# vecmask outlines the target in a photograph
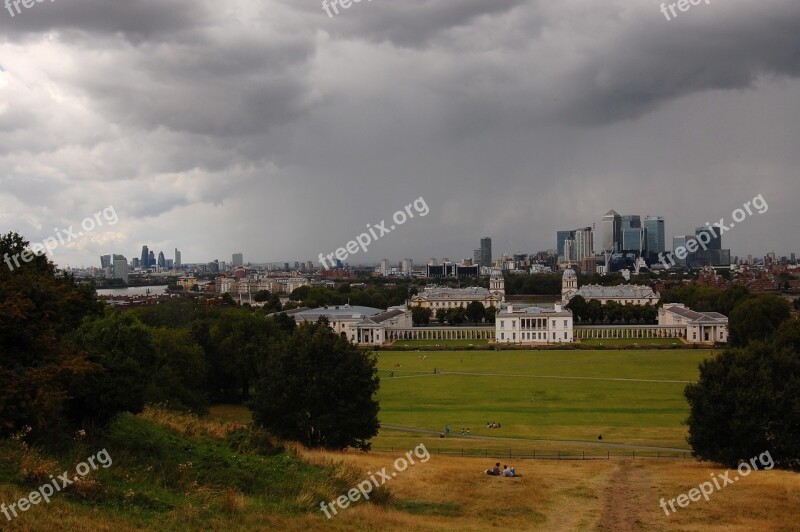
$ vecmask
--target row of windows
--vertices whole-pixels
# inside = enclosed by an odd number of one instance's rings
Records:
[[[520,338],[523,340],[547,340],[546,333],[522,333]],[[510,340],[514,341],[518,338],[516,333],[512,333]],[[557,340],[557,333],[552,331],[552,339],[553,341]],[[563,332],[563,339],[568,341],[568,332]],[[505,333],[501,333],[500,340],[505,340]]]
[[[557,320],[553,319],[552,322],[552,326],[553,328],[557,327]],[[505,320],[500,320],[500,329],[505,328],[504,321]],[[568,327],[568,320],[563,320],[563,327],[566,328]],[[516,323],[512,321],[511,323]]]

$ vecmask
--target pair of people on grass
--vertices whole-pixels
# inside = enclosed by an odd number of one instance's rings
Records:
[[[486,474],[492,476],[517,477],[522,476],[517,474],[516,475],[514,468],[504,465],[502,470],[501,470],[499,461],[494,467],[485,471]]]

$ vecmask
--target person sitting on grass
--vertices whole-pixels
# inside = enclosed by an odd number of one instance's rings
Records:
[[[503,472],[503,476],[508,477],[520,477],[523,475],[517,474],[515,472],[515,471],[514,467],[506,467]]]
[[[500,476],[502,473],[500,467],[500,462],[496,463],[494,467],[485,471],[486,474],[492,476]]]

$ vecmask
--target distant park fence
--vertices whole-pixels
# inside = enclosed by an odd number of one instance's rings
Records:
[[[659,451],[641,450],[609,449],[594,451],[566,451],[550,450],[542,451],[532,450],[524,451],[510,449],[506,452],[498,449],[455,448],[429,447],[430,454],[437,456],[452,456],[468,458],[496,459],[501,460],[524,459],[559,460],[609,460],[613,458],[648,459],[670,459],[674,460],[695,459],[691,451]],[[388,447],[372,448],[372,452],[379,452],[394,453],[402,448]]]

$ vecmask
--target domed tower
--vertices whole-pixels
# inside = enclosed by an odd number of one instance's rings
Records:
[[[566,305],[574,294],[578,292],[578,281],[576,272],[571,268],[567,268],[564,272],[562,279],[562,303]]]
[[[495,268],[492,271],[489,282],[489,289],[492,294],[498,296],[504,301],[505,292],[504,285],[505,283],[503,274],[500,269]]]

